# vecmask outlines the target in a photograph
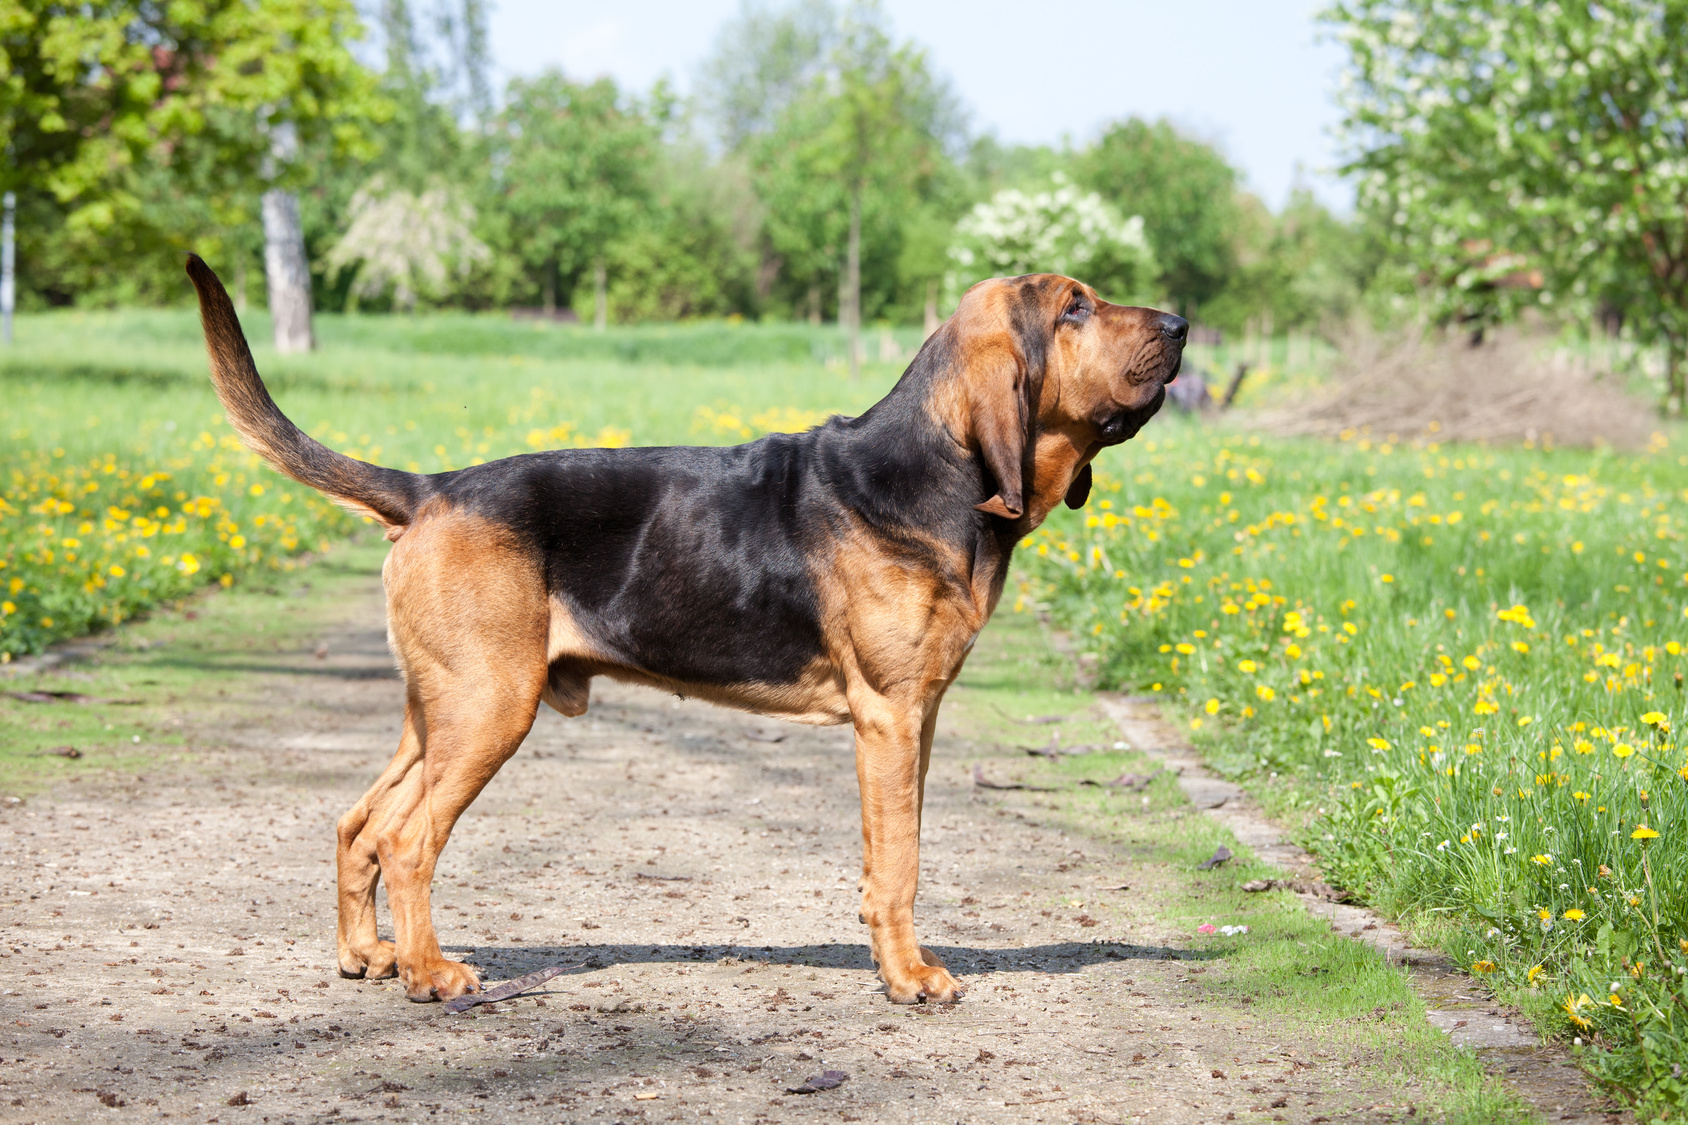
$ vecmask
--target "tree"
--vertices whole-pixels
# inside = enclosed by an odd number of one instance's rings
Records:
[[[786,107],[771,130],[757,139],[754,163],[757,191],[768,208],[767,237],[786,274],[805,289],[811,314],[818,313],[823,278],[836,277],[838,318],[847,335],[852,377],[860,365],[860,327],[864,310],[864,267],[880,278],[876,299],[883,301],[898,281],[904,218],[932,198],[951,165],[947,150],[961,130],[953,96],[931,73],[923,53],[911,44],[893,45],[876,5],[853,5],[839,28],[836,44],[805,90]]]
[[[613,82],[605,78],[589,85],[574,84],[552,69],[533,79],[513,79],[497,128],[502,204],[510,220],[509,238],[516,253],[537,278],[545,310],[555,309],[559,291],[567,295],[588,269],[601,270],[614,241],[627,231],[649,203],[651,166],[660,136],[641,106],[623,99]]]
[[[1158,270],[1139,216],[1124,219],[1095,192],[1082,192],[1058,172],[1047,189],[1030,194],[1014,189],[1004,190],[977,206],[956,225],[954,242],[949,252],[953,267],[948,279],[950,303],[955,304],[964,289],[987,277],[1043,272],[1067,274],[1092,285],[1106,299],[1141,305],[1151,300]]]
[[[350,291],[353,306],[358,298],[378,297],[392,286],[394,307],[410,311],[420,296],[442,298],[453,275],[461,276],[492,257],[489,248],[474,235],[475,211],[452,187],[438,182],[419,194],[388,186],[379,174],[354,196],[348,209],[349,228],[328,254],[325,263],[332,272],[351,270],[354,276]]]
[[[807,89],[836,43],[839,28],[838,13],[829,0],[800,0],[784,10],[773,10],[753,0],[743,0],[739,15],[719,31],[713,51],[699,70],[699,100],[721,143],[730,151],[741,150],[750,139],[771,132],[788,106]]]
[[[1229,331],[1240,330],[1250,317],[1264,316],[1279,329],[1318,328],[1342,320],[1358,306],[1362,294],[1376,270],[1379,247],[1369,227],[1333,216],[1307,189],[1297,187],[1280,213],[1273,215],[1251,195],[1240,197],[1238,226],[1234,236],[1236,265],[1224,288],[1201,307],[1203,322]]]
[[[1418,274],[1438,314],[1482,324],[1531,305],[1572,308],[1585,315],[1602,302],[1621,309],[1638,340],[1665,353],[1665,409],[1683,411],[1688,347],[1688,43],[1688,5],[1679,0],[1610,0],[1597,4],[1481,0],[1456,7],[1429,0],[1341,0],[1322,13],[1348,49],[1350,76],[1345,86],[1343,132],[1359,182],[1359,205]]]
[[[1236,264],[1235,238],[1239,224],[1238,173],[1212,145],[1182,135],[1166,120],[1150,123],[1134,117],[1110,126],[1098,141],[1074,160],[1074,180],[1097,192],[1124,214],[1142,216],[1147,237],[1161,266],[1161,288],[1190,317],[1224,288]]]
[[[362,33],[355,10],[347,0],[178,0],[166,5],[137,0],[13,0],[0,9],[0,45],[5,65],[0,81],[0,141],[9,157],[0,171],[0,186],[16,190],[29,220],[54,224],[68,246],[98,244],[108,262],[118,248],[145,257],[204,232],[209,211],[250,214],[250,202],[264,185],[296,188],[309,181],[317,162],[306,159],[266,177],[275,129],[290,130],[302,151],[321,157],[369,152],[367,126],[383,112],[372,78],[345,47]],[[169,225],[177,219],[197,219],[183,228]],[[200,193],[187,200],[184,185]]]

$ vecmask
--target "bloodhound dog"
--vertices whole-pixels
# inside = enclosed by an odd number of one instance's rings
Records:
[[[431,476],[369,465],[324,448],[281,414],[260,379],[232,305],[213,271],[191,257],[213,380],[230,424],[275,469],[384,525],[392,546],[383,568],[391,646],[407,692],[403,733],[393,761],[338,825],[338,961],[343,976],[400,977],[410,1000],[450,999],[480,987],[473,969],[444,958],[431,919],[430,884],[454,823],[525,739],[541,701],[570,717],[587,711],[591,679],[600,674],[799,723],[854,725],[864,844],[860,917],[870,930],[872,956],[892,1002],[953,1001],[962,989],[937,956],[917,943],[914,921],[923,790],[939,705],[998,601],[1014,546],[1060,503],[1083,505],[1098,451],[1132,438],[1156,412],[1180,366],[1187,325],[1179,316],[1103,302],[1089,286],[1054,274],[989,280],[968,290],[955,314],[929,338],[890,393],[863,415],[730,448],[571,449],[532,453]],[[375,890],[386,877],[394,942],[378,939]]]

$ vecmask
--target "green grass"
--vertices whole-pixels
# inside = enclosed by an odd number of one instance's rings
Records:
[[[1688,752],[1672,732],[1688,721],[1683,685],[1688,657],[1688,459],[1661,434],[1650,453],[1405,445],[1381,435],[1340,443],[1288,442],[1159,421],[1142,439],[1105,456],[1093,499],[1084,511],[1056,516],[1019,551],[1020,604],[1046,606],[1094,655],[1105,683],[1159,693],[1220,771],[1246,780],[1276,815],[1298,825],[1330,876],[1400,916],[1502,987],[1526,993],[1548,1029],[1583,1036],[1591,1069],[1655,1109],[1676,1112],[1688,1090],[1677,1066],[1688,1062]]]
[[[93,702],[29,702],[0,695],[0,795],[25,796],[73,782],[191,769],[200,732],[218,730],[228,719],[250,720],[247,701],[259,679],[282,659],[313,648],[325,628],[343,619],[347,597],[377,589],[386,543],[375,535],[341,543],[306,566],[283,574],[258,576],[229,589],[213,586],[199,596],[157,609],[145,619],[129,622],[106,638],[91,658],[39,672],[0,679],[6,693],[75,692]],[[60,747],[73,747],[80,756],[72,759],[51,752]]]
[[[1133,750],[1095,752],[1027,766],[1025,780],[1056,791],[1007,795],[1003,799],[1073,833],[1105,840],[1134,858],[1127,918],[1176,928],[1174,939],[1187,947],[1204,1005],[1241,1024],[1263,1023],[1288,1041],[1316,1044],[1333,1057],[1326,1065],[1364,1067],[1369,1075],[1395,1075],[1405,1097],[1409,1087],[1432,1102],[1430,1119],[1477,1124],[1531,1120],[1530,1111],[1487,1077],[1475,1055],[1452,1047],[1445,1035],[1430,1025],[1404,971],[1387,964],[1373,948],[1333,933],[1288,892],[1247,893],[1241,884],[1278,873],[1261,864],[1218,822],[1194,813],[1171,774],[1163,774],[1138,795],[1080,784],[1154,770],[1154,762]],[[1041,745],[1059,728],[1063,744],[1112,743],[1119,731],[1095,708],[1093,694],[1072,682],[1073,661],[1052,649],[1050,633],[1031,614],[1003,611],[993,620],[945,703],[946,727],[977,744]],[[1195,932],[1201,923],[1248,925],[1247,935],[1204,937]],[[1222,843],[1238,857],[1210,873],[1196,868]],[[1105,915],[1108,907],[1095,895],[1083,908]],[[1025,719],[1060,715],[1061,723],[1027,724]],[[1067,895],[1051,901],[1052,906],[1076,907]]]

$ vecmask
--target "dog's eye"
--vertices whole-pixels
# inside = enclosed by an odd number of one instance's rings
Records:
[[[1069,300],[1068,304],[1061,317],[1062,322],[1076,324],[1084,324],[1091,310],[1089,305],[1081,294],[1075,292]]]

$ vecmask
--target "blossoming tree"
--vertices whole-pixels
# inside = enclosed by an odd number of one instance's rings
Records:
[[[1123,218],[1095,192],[1083,192],[1057,172],[1048,189],[1031,193],[1007,189],[975,207],[958,222],[949,255],[952,266],[945,281],[952,308],[965,288],[984,278],[1038,272],[1064,273],[1094,286],[1105,299],[1148,304],[1158,270],[1139,217]]]

